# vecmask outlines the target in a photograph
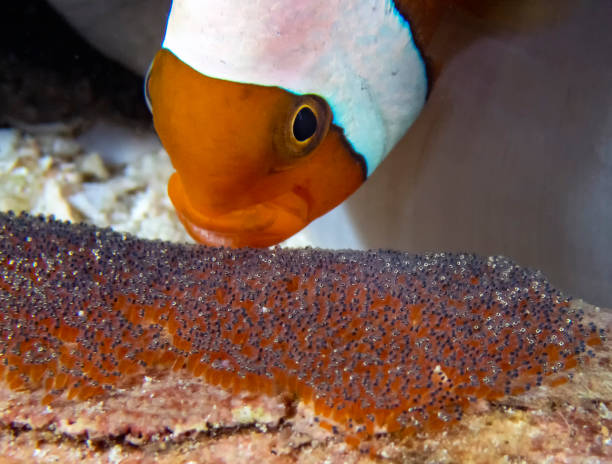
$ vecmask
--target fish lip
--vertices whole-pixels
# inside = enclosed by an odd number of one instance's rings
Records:
[[[261,248],[277,244],[299,231],[310,222],[308,215],[310,202],[305,192],[295,188],[295,191],[287,193],[268,201],[255,204],[246,208],[233,210],[228,213],[219,215],[206,215],[180,200],[171,197],[179,218],[190,235],[198,242],[210,246],[243,247],[247,246]]]

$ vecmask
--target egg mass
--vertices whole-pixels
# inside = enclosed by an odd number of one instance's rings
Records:
[[[528,270],[503,257],[482,258],[474,255],[441,253],[418,255],[388,251],[356,251],[223,249],[148,241],[90,226],[2,213],[0,219],[0,301],[3,316],[0,322],[0,379],[13,390],[46,389],[45,402],[51,403],[59,396],[84,401],[141,378],[152,369],[183,369],[227,390],[269,394],[286,393],[313,408],[323,427],[342,432],[349,443],[356,444],[375,433],[441,429],[460,419],[473,401],[520,393],[540,385],[564,383],[581,360],[594,355],[605,334],[570,305],[570,299],[551,286],[539,272]]]

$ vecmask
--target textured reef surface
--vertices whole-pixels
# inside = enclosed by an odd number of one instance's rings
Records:
[[[416,255],[387,251],[358,251],[221,249],[144,240],[87,225],[77,225],[24,215],[0,214],[0,341],[0,378],[12,391],[39,392],[42,405],[68,401],[84,403],[139,382],[153,372],[178,372],[235,394],[285,395],[307,406],[314,414],[314,421],[352,446],[361,446],[377,434],[390,432],[402,436],[439,430],[458,420],[481,399],[493,400],[527,391],[542,384],[557,385],[566,382],[577,365],[594,355],[606,335],[537,271],[528,270],[505,258],[443,253]]]

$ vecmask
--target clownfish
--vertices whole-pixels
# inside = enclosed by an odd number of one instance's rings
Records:
[[[174,0],[169,13],[165,36],[147,74],[145,88],[157,132],[176,170],[169,180],[168,193],[184,226],[196,241],[211,245],[264,247],[281,242],[345,200],[367,179],[416,119],[425,102],[429,86],[426,61],[420,47],[435,18],[436,2],[375,0],[262,0],[258,1]]]

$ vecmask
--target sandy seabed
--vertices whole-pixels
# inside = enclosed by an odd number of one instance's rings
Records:
[[[62,123],[31,126],[29,131],[21,129],[0,129],[0,210],[27,211],[36,214],[53,215],[58,219],[87,222],[102,227],[109,227],[145,238],[178,241],[191,241],[178,220],[166,192],[166,182],[173,170],[168,157],[151,132],[137,131],[121,140],[122,147],[105,140],[107,153],[85,148],[79,138],[74,136],[75,127]],[[127,134],[127,130],[103,122],[84,135],[85,141],[95,145],[98,138],[112,138]]]

